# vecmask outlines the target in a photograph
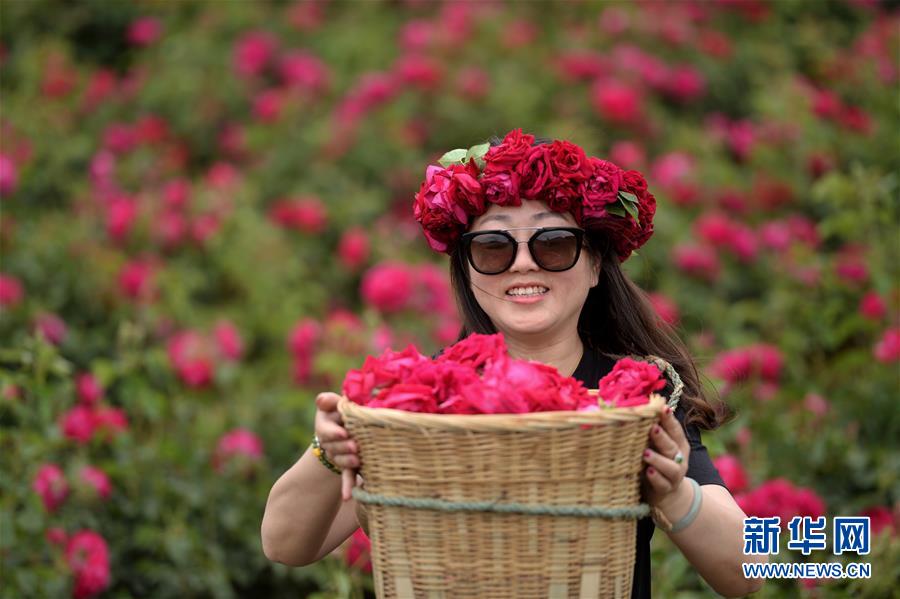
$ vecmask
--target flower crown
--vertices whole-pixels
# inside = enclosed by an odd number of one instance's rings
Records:
[[[490,203],[506,206],[520,206],[522,199],[542,200],[554,211],[571,213],[579,226],[588,231],[603,231],[608,235],[621,263],[652,236],[656,202],[640,172],[632,170],[625,171],[611,162],[587,156],[582,148],[567,141],[555,140],[551,143],[533,146],[534,136],[515,129],[507,134],[501,144],[492,147],[487,143],[447,152],[439,161],[442,166],[428,165],[426,177],[415,197],[414,217],[421,225],[430,247],[438,252],[451,254],[459,237],[475,218],[485,213]]]

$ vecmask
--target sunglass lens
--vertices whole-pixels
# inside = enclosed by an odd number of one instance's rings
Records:
[[[578,258],[578,240],[575,234],[570,231],[560,230],[543,231],[533,240],[533,251],[535,260],[543,269],[554,271],[565,270],[572,267]]]
[[[488,274],[501,272],[507,268],[512,257],[515,247],[505,236],[497,234],[484,234],[473,237],[470,244],[470,254],[473,265],[478,271]]]

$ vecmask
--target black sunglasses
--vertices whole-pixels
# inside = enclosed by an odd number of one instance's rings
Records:
[[[476,271],[482,274],[491,275],[499,274],[509,269],[515,261],[519,244],[526,242],[533,259],[538,266],[547,271],[558,272],[570,269],[577,263],[582,247],[584,230],[572,227],[551,227],[547,228],[529,227],[522,227],[504,230],[492,230],[464,233],[461,237],[462,248],[469,262]],[[535,233],[525,242],[518,241],[507,231],[536,229]]]

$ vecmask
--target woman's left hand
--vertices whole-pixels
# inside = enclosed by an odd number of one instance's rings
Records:
[[[674,411],[667,406],[663,408],[659,425],[654,425],[649,434],[651,447],[645,451],[643,460],[647,466],[644,472],[644,487],[646,500],[651,506],[658,507],[669,498],[674,499],[687,471],[690,451],[690,447],[681,424],[674,415]],[[676,462],[676,458],[680,452],[682,459],[680,463]]]

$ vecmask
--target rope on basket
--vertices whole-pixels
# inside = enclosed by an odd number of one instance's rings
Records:
[[[487,501],[458,502],[429,498],[415,498],[399,496],[389,496],[368,492],[355,486],[351,495],[360,502],[395,507],[402,507],[453,512],[470,511],[578,517],[596,517],[608,519],[637,519],[647,516],[650,511],[649,505],[643,503],[633,506],[620,507],[586,506],[559,506],[535,504],[509,503],[499,503]]]

